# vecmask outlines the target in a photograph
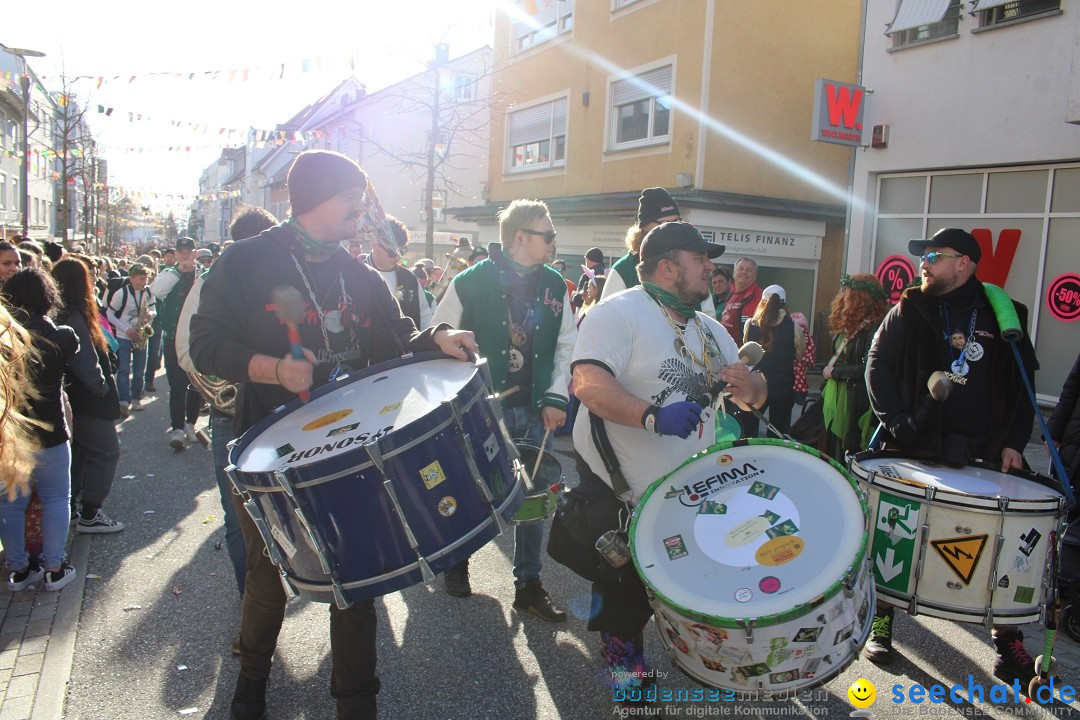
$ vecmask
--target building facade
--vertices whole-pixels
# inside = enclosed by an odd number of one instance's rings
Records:
[[[815,81],[822,77],[852,82],[856,74],[860,5],[857,1],[790,3],[767,0],[752,3],[680,2],[673,0],[614,0],[589,3],[566,0],[522,0],[512,13],[499,13],[495,28],[496,81],[492,92],[499,102],[492,119],[488,203],[452,211],[479,224],[484,242],[498,241],[494,213],[513,198],[539,198],[549,202],[559,234],[558,253],[573,266],[590,247],[599,246],[611,261],[624,253],[623,239],[636,214],[638,194],[643,187],[665,186],[678,201],[684,218],[727,247],[722,263],[752,256],[759,264],[759,284],[782,283],[788,291],[788,307],[808,314],[827,310],[842,266],[845,200],[851,150],[809,140]]]
[[[978,279],[999,285],[1029,309],[1029,331],[1040,361],[1036,385],[1041,402],[1053,403],[1080,350],[1080,8],[1071,0],[980,0],[960,8],[958,0],[928,2],[868,2],[861,83],[874,92],[866,101],[864,123],[866,148],[857,153],[848,270],[877,272],[895,291],[918,274],[918,259],[907,254],[908,239],[928,237],[940,227],[955,226],[971,231],[980,241],[983,257],[978,267]]]

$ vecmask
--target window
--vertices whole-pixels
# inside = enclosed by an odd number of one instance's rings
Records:
[[[980,27],[986,27],[1041,14],[1060,10],[1060,0],[981,0],[975,7],[976,12],[980,11]]]
[[[476,77],[468,74],[453,73],[451,77],[451,89],[452,97],[458,101],[470,101],[476,99]]]
[[[612,86],[611,126],[612,147],[619,148],[641,146],[666,142],[669,136],[672,77],[673,66],[667,65],[632,77],[615,81]]]
[[[518,0],[514,3],[517,9],[512,19],[511,32],[512,40],[511,53],[518,53],[549,40],[561,34],[570,32],[573,27],[574,0]]]
[[[896,48],[940,37],[958,34],[961,5],[960,0],[901,0],[896,17],[886,33],[892,36],[893,43],[892,47]]]
[[[510,171],[532,170],[565,165],[567,110],[567,100],[565,97],[508,113],[508,167]]]

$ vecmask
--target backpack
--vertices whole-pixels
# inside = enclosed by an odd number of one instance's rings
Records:
[[[112,301],[115,294],[119,291],[123,291],[124,295],[120,308],[116,312],[118,317],[122,316],[123,311],[126,305],[129,295],[127,289],[130,285],[130,279],[126,277],[119,277],[115,278],[109,278],[108,283],[106,301],[106,308],[111,307]]]

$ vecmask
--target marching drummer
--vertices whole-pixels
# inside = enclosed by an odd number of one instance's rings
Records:
[[[477,350],[472,333],[453,330],[444,324],[418,333],[373,268],[353,261],[339,244],[353,239],[366,205],[367,176],[357,164],[340,153],[306,150],[295,158],[286,180],[292,213],[291,219],[252,238],[239,241],[223,256],[204,283],[198,312],[192,317],[190,347],[193,363],[200,371],[239,383],[234,429],[240,434],[298,394],[324,383],[335,373],[389,360],[410,351],[439,350],[462,361]],[[240,515],[247,551],[247,572],[243,597],[240,645],[241,668],[231,706],[234,720],[256,720],[265,716],[267,682],[287,599],[276,568],[264,553],[264,544],[249,514]],[[337,700],[337,718],[375,718],[379,679],[376,673],[376,617],[372,599],[341,609],[329,606],[332,667],[331,693]],[[299,294],[299,312],[277,307],[271,298],[284,298],[283,287]],[[299,330],[301,358],[292,355],[286,323]]]
[[[540,447],[546,431],[553,431],[565,425],[569,380],[569,363],[576,336],[566,284],[559,273],[546,265],[554,255],[556,234],[546,204],[537,200],[515,200],[498,213],[501,247],[492,246],[491,257],[457,274],[436,309],[434,320],[473,330],[483,355],[488,359],[495,388],[500,394],[506,426],[514,439]],[[564,622],[567,614],[555,606],[540,581],[543,522],[516,526],[513,570],[516,590],[513,607],[551,622]],[[467,559],[443,574],[447,592],[451,596],[465,597],[471,594]]]
[[[1022,375],[1007,342],[1002,339],[997,319],[981,283],[974,277],[982,252],[975,237],[960,228],[943,228],[926,240],[910,240],[909,252],[921,258],[921,286],[908,289],[882,322],[867,357],[866,381],[873,410],[887,431],[884,447],[908,457],[930,459],[959,468],[976,458],[999,464],[1002,472],[1024,467],[1022,452],[1030,436],[1035,412],[1024,391]],[[992,673],[1007,684],[1018,678],[1024,689],[1034,674],[1034,662],[1023,647],[1023,634],[1013,626],[994,626],[993,639],[997,654]],[[864,655],[874,663],[887,664],[893,660],[893,609],[879,604]],[[1019,347],[1032,383],[1037,361],[1027,335]],[[945,392],[927,389],[933,372],[943,370],[952,388]],[[1013,301],[1021,325],[1026,325],[1027,308]]]
[[[625,553],[621,561],[612,550],[623,551],[629,510],[655,480],[676,468],[683,460],[713,444],[716,407],[722,390],[743,407],[761,406],[767,395],[765,378],[738,361],[738,348],[732,338],[712,316],[693,309],[709,295],[712,259],[722,254],[724,247],[706,242],[694,225],[681,221],[663,223],[651,230],[642,241],[637,273],[642,284],[600,302],[583,321],[572,361],[575,392],[588,414],[576,419],[573,436],[580,486],[571,492],[572,505],[582,509],[577,528],[567,526],[561,513],[552,528],[549,552],[593,583],[593,605],[587,629],[600,632],[601,650],[614,687],[640,686],[647,677],[643,654],[643,628],[652,613],[644,587]],[[619,569],[605,568],[594,544],[610,530],[624,533],[604,550]],[[564,541],[562,557],[556,553],[557,540]]]

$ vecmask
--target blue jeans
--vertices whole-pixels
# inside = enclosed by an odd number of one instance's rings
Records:
[[[542,566],[541,554],[543,542],[544,522],[525,526],[519,525],[515,527],[515,541],[513,567],[516,588],[522,589],[528,580],[539,579]],[[504,408],[503,415],[507,429],[515,441],[539,447],[543,434],[543,423],[538,413],[528,406]]]
[[[42,504],[42,531],[43,535],[42,566],[47,569],[59,568],[63,560],[70,519],[70,476],[71,452],[69,443],[65,442],[37,452],[37,465],[32,474],[32,484]],[[25,530],[26,510],[30,499],[29,495],[23,495],[10,502],[4,492],[0,497],[0,539],[6,552],[8,566],[13,572],[27,567],[29,559],[25,546]]]
[[[224,470],[228,463],[228,450],[227,445],[235,436],[232,429],[232,418],[212,408],[210,412],[211,446],[215,472],[224,517],[225,541],[235,575],[239,593],[243,596],[247,569],[245,544],[235,506],[232,500],[233,487]]]
[[[135,349],[131,340],[118,336],[118,367],[116,377],[117,390],[121,404],[128,404],[132,398],[141,398],[143,394],[144,381],[147,359],[147,348]]]

